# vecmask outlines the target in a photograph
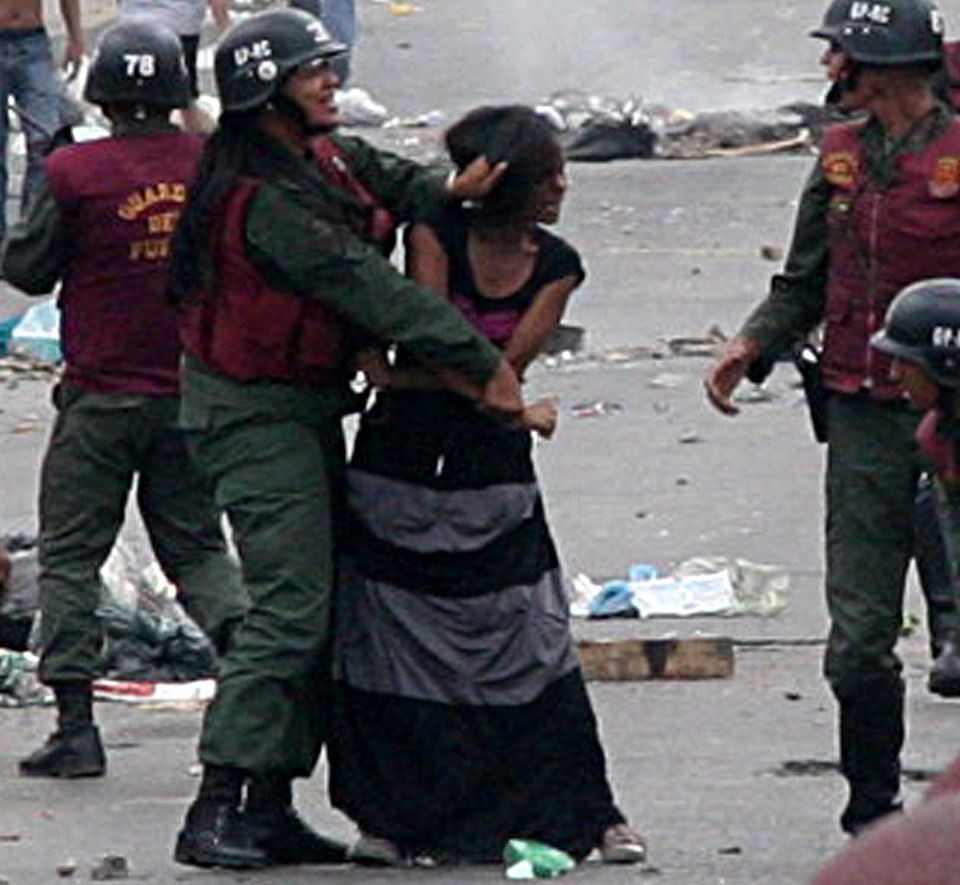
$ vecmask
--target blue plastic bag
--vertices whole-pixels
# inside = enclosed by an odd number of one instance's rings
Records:
[[[8,348],[10,353],[27,355],[48,362],[61,362],[63,358],[60,343],[60,316],[55,299],[48,299],[29,308],[11,332]]]
[[[615,580],[604,583],[601,592],[589,602],[588,617],[597,619],[601,618],[622,617],[639,617],[639,612],[633,603],[632,590],[628,581],[620,580]]]
[[[16,315],[0,322],[0,356],[4,356],[8,353],[10,339],[13,331],[20,321],[23,315]]]

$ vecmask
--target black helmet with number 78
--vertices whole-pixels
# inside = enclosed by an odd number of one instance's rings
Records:
[[[828,9],[820,29],[814,31],[812,35],[834,41],[851,61],[868,66],[898,66],[924,64],[935,66],[942,62],[943,18],[936,4],[930,0],[836,0]]]
[[[918,364],[925,369],[938,384],[947,387],[960,387],[960,278],[935,278],[914,283],[902,290],[895,298],[888,309],[884,327],[872,337],[871,342],[875,348],[894,357]]]
[[[140,105],[171,109],[185,107],[190,103],[189,79],[179,38],[171,29],[145,20],[131,18],[123,20],[104,31],[99,39],[84,88],[84,99],[96,105],[119,104]]]
[[[332,38],[318,19],[300,10],[284,8],[258,14],[238,24],[225,34],[215,52],[215,76],[223,112],[249,111],[266,104],[288,77],[300,67],[313,61],[333,59],[347,51],[347,47]]]

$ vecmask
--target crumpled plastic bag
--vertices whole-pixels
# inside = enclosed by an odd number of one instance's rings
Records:
[[[633,590],[629,581],[616,580],[605,582],[600,591],[590,601],[588,607],[588,616],[592,619],[600,619],[616,617],[634,618],[639,617],[640,613],[634,603]]]
[[[20,535],[9,535],[3,539],[10,555],[12,568],[9,583],[5,586],[0,586],[0,648],[19,652],[28,651],[30,645],[38,603],[37,581],[39,569],[35,539]]]
[[[54,299],[48,299],[32,306],[28,309],[10,334],[8,349],[11,354],[20,354],[30,356],[48,362],[61,362],[63,357],[60,345],[60,315]]]
[[[38,658],[33,654],[0,649],[0,707],[18,707],[53,703],[53,692],[41,684],[37,676]]]
[[[780,566],[758,563],[744,559],[719,556],[690,558],[676,567],[673,573],[678,576],[710,574],[726,569],[733,587],[735,602],[727,615],[743,615],[774,616],[786,608],[787,602],[785,595],[790,585],[790,575]]]
[[[386,107],[372,98],[368,91],[358,87],[352,87],[338,92],[336,98],[337,105],[340,111],[343,125],[348,126],[361,126],[378,127],[383,125],[389,118],[389,113]]]
[[[183,682],[206,678],[216,674],[216,653],[207,637],[176,601],[176,590],[166,579],[145,539],[126,538],[117,543],[101,571],[101,601],[96,614],[102,619],[106,637],[102,653],[102,671],[117,679]],[[23,536],[9,536],[5,539],[13,565],[10,586],[5,594],[0,595],[0,644],[17,651],[38,651],[38,569],[36,539]]]
[[[190,681],[216,675],[216,655],[207,637],[193,622],[156,615],[142,608],[133,608],[109,601],[99,607],[98,615],[103,621],[106,637],[103,659],[104,670],[116,679],[173,682]]]
[[[505,877],[509,880],[524,880],[556,878],[573,870],[576,866],[575,860],[565,852],[547,844],[527,839],[510,839],[504,848],[503,855]]]
[[[97,614],[103,619],[106,638],[104,653],[104,671],[113,678],[123,680],[170,681],[190,681],[215,675],[216,654],[207,637],[187,615],[176,600],[176,590],[160,569],[146,538],[139,536],[123,538],[115,547],[101,571],[104,590]]]

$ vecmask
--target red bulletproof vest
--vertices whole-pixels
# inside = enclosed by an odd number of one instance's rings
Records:
[[[883,399],[901,396],[901,389],[889,380],[890,358],[869,347],[870,336],[882,326],[889,302],[906,285],[927,278],[960,275],[960,121],[953,120],[944,133],[922,149],[898,157],[894,183],[886,188],[870,179],[860,135],[863,123],[842,124],[828,130],[821,147],[821,166],[833,188],[828,215],[830,259],[822,366],[825,383],[833,389],[853,393],[868,386],[875,397]]]
[[[288,292],[271,288],[247,255],[245,233],[247,209],[258,187],[253,181],[243,181],[228,200],[221,224],[214,235],[213,249],[217,280],[215,291],[200,292],[181,312],[181,338],[186,351],[217,371],[241,381],[274,380],[323,386],[343,378],[345,326],[341,319],[319,302]]]
[[[365,228],[360,234],[367,241],[379,246],[386,252],[391,251],[394,244],[396,223],[391,213],[383,205],[377,196],[356,178],[338,145],[328,137],[319,137],[312,140],[311,149],[317,162],[317,168],[327,182],[347,193],[357,200],[367,216]]]
[[[180,347],[175,310],[166,297],[167,270],[172,236],[196,172],[202,144],[196,136],[173,132],[163,134],[114,137],[63,147],[46,158],[45,172],[67,233],[65,272],[59,296],[62,345],[66,362],[65,381],[93,392],[124,392],[154,395],[177,394]]]

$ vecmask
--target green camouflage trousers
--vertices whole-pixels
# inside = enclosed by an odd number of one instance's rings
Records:
[[[99,572],[123,525],[129,492],[136,477],[138,507],[157,560],[169,580],[177,586],[179,602],[215,643],[245,615],[246,600],[237,566],[229,557],[209,487],[189,456],[178,424],[179,398],[114,394],[90,394],[62,386],[57,396],[59,410],[41,471],[40,532],[41,678],[48,683],[95,678],[98,674],[102,639],[101,625],[95,614],[100,598]]]
[[[327,735],[330,676],[330,622],[334,583],[334,528],[344,476],[344,442],[336,394],[268,382],[247,384],[187,368],[182,421],[197,462],[213,482],[217,503],[228,515],[241,562],[244,583],[251,606],[230,650],[221,660],[217,696],[205,715],[199,755],[204,763],[240,768],[252,774],[302,777],[311,775]]]
[[[894,649],[901,629],[905,578],[915,547],[914,517],[918,478],[926,466],[914,436],[920,416],[901,402],[882,403],[860,395],[832,394],[829,403],[829,435],[826,482],[826,594],[831,623],[825,659],[825,674],[837,693],[843,695],[849,687],[880,677],[897,677],[902,667]]]

